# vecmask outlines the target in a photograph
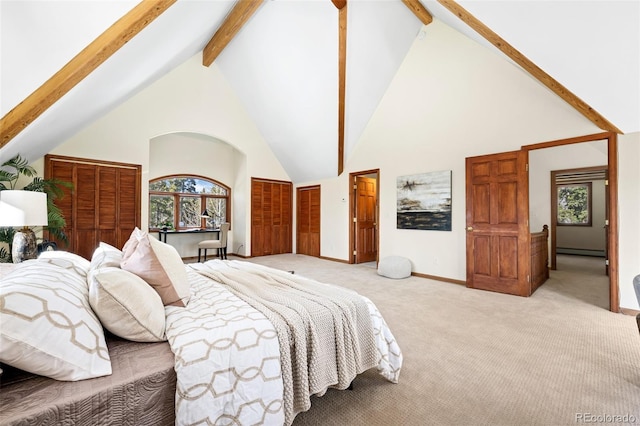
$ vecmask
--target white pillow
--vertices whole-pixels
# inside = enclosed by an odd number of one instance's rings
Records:
[[[38,260],[54,264],[64,268],[72,268],[78,273],[86,278],[91,263],[86,259],[74,253],[63,251],[44,251],[39,255]]]
[[[161,242],[136,228],[123,249],[123,259],[120,266],[124,270],[134,273],[143,279],[157,291],[165,305],[185,307],[190,298],[190,289],[184,263],[174,247]]]
[[[163,303],[158,293],[141,278],[130,272],[114,267],[104,267],[90,271],[89,276],[89,299],[91,306],[105,328],[114,334],[125,339],[142,342],[154,342],[166,340],[165,335],[165,312]]]
[[[86,278],[75,269],[57,265],[46,258],[25,262],[0,282],[0,362],[37,374],[59,380],[74,381],[112,374],[111,364],[102,326],[90,306]]]
[[[91,270],[103,267],[119,267],[122,260],[123,254],[120,250],[104,242],[100,242],[99,245],[93,253],[89,269]]]

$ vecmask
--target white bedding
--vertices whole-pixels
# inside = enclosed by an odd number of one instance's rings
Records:
[[[252,280],[266,272],[301,283],[312,282],[301,277],[261,266],[246,262],[215,260],[187,266],[191,290],[191,299],[185,308],[167,306],[167,336],[175,356],[177,379],[176,404],[176,425],[201,424],[264,424],[273,425],[290,424],[298,410],[291,414],[291,402],[285,398],[292,398],[285,390],[282,367],[281,354],[276,328],[263,313],[255,309],[223,285],[210,278],[216,274],[250,274]],[[369,311],[377,355],[377,368],[381,375],[391,382],[397,382],[402,363],[402,354],[392,334],[378,310],[370,300],[361,296]],[[333,287],[327,284],[330,293]]]

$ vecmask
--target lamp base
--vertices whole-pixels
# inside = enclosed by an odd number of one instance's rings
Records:
[[[23,229],[16,231],[14,237],[12,245],[12,257],[13,263],[19,263],[29,259],[33,259],[37,258],[37,242],[35,234],[30,228],[24,228]]]

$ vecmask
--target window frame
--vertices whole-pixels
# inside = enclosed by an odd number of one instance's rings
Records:
[[[206,199],[222,199],[226,200],[226,207],[225,211],[226,221],[231,226],[231,188],[223,183],[211,178],[199,175],[189,174],[177,174],[175,175],[168,175],[159,177],[149,180],[149,185],[155,182],[164,180],[186,178],[203,180],[218,186],[226,190],[226,195],[201,193],[179,192],[174,192],[154,191],[149,188],[149,211],[151,211],[151,198],[153,195],[160,196],[169,196],[173,197],[173,227],[176,231],[202,229],[212,229],[207,227],[207,218],[200,218],[200,226],[179,226],[180,210],[180,201],[182,197],[191,197],[200,199],[200,209],[202,210],[206,203]],[[153,227],[149,224],[149,231],[159,231],[163,227]]]
[[[556,226],[573,226],[592,227],[592,182],[588,182],[573,182],[564,184],[556,184]],[[583,223],[576,223],[572,222],[568,223],[564,222],[560,222],[559,218],[560,210],[560,198],[559,193],[561,189],[567,187],[585,187],[587,190],[587,204],[586,208],[587,212],[587,221]]]

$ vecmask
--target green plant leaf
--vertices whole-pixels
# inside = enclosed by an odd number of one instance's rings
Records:
[[[45,228],[49,232],[51,236],[67,244],[69,239],[64,231],[66,224],[63,213],[55,204],[55,200],[63,198],[64,194],[64,188],[73,188],[73,184],[68,182],[57,179],[46,179],[36,176],[36,170],[27,163],[29,162],[19,155],[17,155],[0,166],[0,190],[15,189],[16,182],[21,175],[28,177],[33,177],[33,180],[22,189],[37,192],[43,192],[47,194],[47,204],[48,224]],[[13,228],[0,228],[0,242],[4,238],[8,238],[7,243],[11,243],[13,238]],[[7,229],[11,231],[10,237],[3,233],[2,229]],[[8,183],[8,185],[3,184],[2,182]]]
[[[37,172],[31,165],[30,167],[28,160],[22,157],[19,154],[4,163],[0,166],[0,181],[9,183],[8,187],[4,185],[4,189],[15,189],[18,178],[22,175],[29,177],[35,176]]]

